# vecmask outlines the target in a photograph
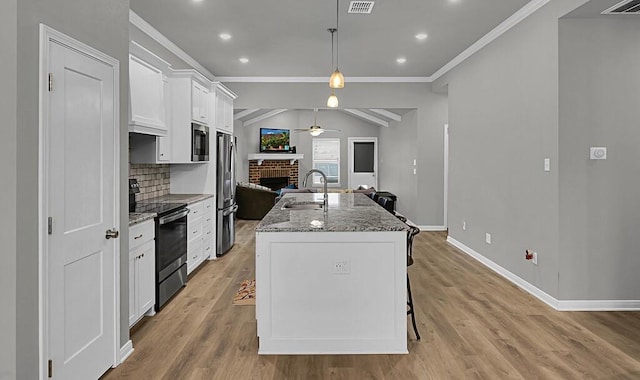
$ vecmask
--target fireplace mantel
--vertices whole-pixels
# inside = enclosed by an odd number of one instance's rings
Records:
[[[248,160],[257,160],[258,165],[262,165],[264,160],[289,160],[292,166],[297,160],[303,159],[303,154],[279,153],[267,153],[265,154],[248,154]]]

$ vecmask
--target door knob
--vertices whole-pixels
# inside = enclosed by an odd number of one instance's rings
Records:
[[[113,228],[114,229],[108,229],[106,232],[106,236],[105,234],[106,239],[117,238],[119,237],[119,232],[117,229]]]

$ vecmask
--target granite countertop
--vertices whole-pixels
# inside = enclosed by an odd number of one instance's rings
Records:
[[[188,205],[205,200],[214,196],[213,194],[169,194],[162,196],[148,199],[142,202],[153,203],[186,203]]]
[[[407,225],[363,194],[355,193],[332,193],[328,194],[329,207],[326,216],[323,210],[281,210],[282,206],[287,202],[323,202],[323,193],[288,193],[275,205],[256,227],[256,232],[365,232],[388,231],[402,231],[407,230]]]
[[[148,199],[140,202],[151,203],[185,203],[188,205],[213,197],[213,194],[170,194],[162,196]],[[129,212],[129,226],[136,224],[155,218],[158,214],[154,213],[133,213]]]
[[[158,214],[154,213],[129,213],[129,226],[143,222],[154,218]]]

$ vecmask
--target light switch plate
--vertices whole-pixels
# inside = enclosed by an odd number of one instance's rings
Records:
[[[590,147],[590,159],[593,160],[605,160],[607,157],[607,148],[605,147]]]

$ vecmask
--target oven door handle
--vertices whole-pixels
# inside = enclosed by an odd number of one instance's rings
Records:
[[[174,221],[181,218],[185,217],[190,211],[187,207],[185,209],[175,213],[163,217],[159,219],[159,225],[163,225]]]

